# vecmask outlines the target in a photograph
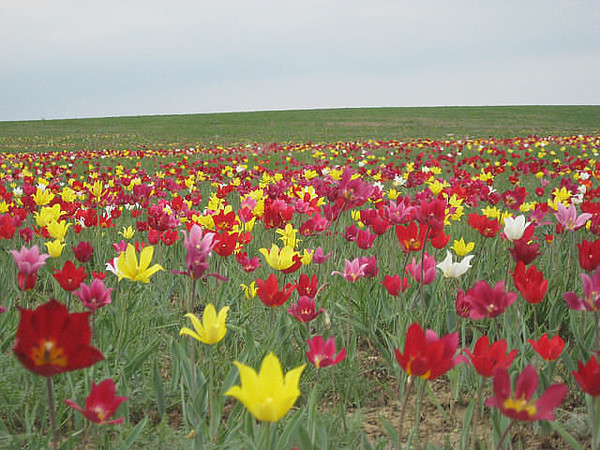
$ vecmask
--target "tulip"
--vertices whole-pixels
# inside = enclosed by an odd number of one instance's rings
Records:
[[[201,342],[209,345],[213,345],[221,341],[224,337],[227,331],[225,323],[229,306],[222,307],[217,315],[215,307],[210,303],[205,307],[201,322],[194,314],[190,313],[184,315],[191,320],[194,330],[185,327],[180,330],[180,335],[188,335]]]
[[[437,268],[440,269],[446,278],[457,278],[466,273],[471,266],[469,263],[473,259],[474,255],[470,255],[463,258],[461,262],[454,262],[451,254],[447,249],[447,256],[443,261],[436,265]]]
[[[554,410],[564,399],[568,391],[567,387],[563,384],[554,384],[549,387],[535,403],[532,398],[538,386],[538,376],[534,366],[528,365],[517,378],[515,390],[512,394],[509,375],[506,369],[496,369],[494,377],[494,396],[487,399],[485,405],[499,409],[502,414],[514,420],[524,421],[555,420]]]
[[[513,241],[520,239],[523,235],[528,225],[529,227],[529,222],[526,222],[525,216],[521,215],[515,218],[511,217],[506,217],[504,220],[504,234],[508,240]]]
[[[277,422],[283,418],[295,403],[300,394],[299,385],[300,377],[306,365],[302,365],[291,370],[284,375],[279,359],[271,352],[263,360],[259,372],[237,361],[234,362],[240,373],[241,385],[232,386],[225,394],[241,401],[248,410],[257,420],[267,422]]]
[[[318,369],[329,366],[334,366],[346,358],[346,352],[344,348],[340,349],[339,353],[336,356],[336,347],[334,338],[330,337],[325,343],[322,336],[318,335],[306,341],[310,349],[305,353],[310,363],[314,365]]]
[[[119,424],[125,421],[123,417],[111,420],[109,420],[116,412],[120,405],[129,399],[127,397],[115,396],[115,385],[113,379],[107,379],[96,385],[93,381],[91,391],[85,402],[85,409],[81,407],[71,400],[63,400],[67,405],[80,412],[89,420],[100,425],[113,424]]]

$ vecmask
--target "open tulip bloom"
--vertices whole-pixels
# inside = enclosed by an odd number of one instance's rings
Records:
[[[20,308],[20,318],[13,350],[19,361],[25,368],[41,376],[50,377],[56,374],[88,367],[105,358],[101,352],[90,345],[91,337],[91,331],[88,319],[91,312],[75,313],[69,313],[66,306],[53,299],[33,310]]]
[[[112,379],[107,379],[96,385],[93,381],[91,391],[85,402],[85,408],[83,408],[71,400],[65,400],[65,403],[72,408],[80,412],[90,421],[100,425],[113,424],[121,424],[124,420],[124,416],[116,419],[108,420],[114,415],[121,404],[129,399],[127,397],[115,396],[115,385]]]
[[[266,422],[277,422],[283,418],[295,403],[300,394],[299,385],[300,377],[306,365],[299,366],[287,372],[284,376],[280,361],[271,351],[263,360],[259,373],[253,369],[237,361],[233,361],[239,371],[241,385],[232,387],[224,394],[240,400],[249,412],[258,420]]]
[[[446,251],[447,255],[445,259],[442,262],[438,263],[436,267],[441,270],[446,278],[457,278],[466,273],[471,266],[469,262],[473,259],[474,255],[470,255],[465,257],[459,262],[453,262],[452,254],[448,251]]]
[[[129,279],[135,282],[138,281],[145,283],[149,283],[151,276],[160,270],[165,270],[161,265],[157,264],[150,266],[154,250],[152,246],[148,246],[143,249],[140,254],[139,263],[136,254],[135,247],[131,244],[127,244],[127,247],[125,251],[119,255],[115,268],[117,271],[118,280],[125,278]]]
[[[218,314],[214,306],[210,303],[205,307],[201,322],[194,314],[189,313],[184,316],[188,317],[192,322],[194,330],[185,327],[180,330],[180,335],[188,335],[201,342],[210,345],[214,345],[223,339],[227,331],[225,322],[229,306],[222,307]]]
[[[314,365],[318,369],[329,366],[335,365],[344,360],[346,356],[346,352],[344,348],[340,349],[339,353],[336,356],[336,346],[334,338],[330,337],[325,343],[323,336],[318,335],[306,341],[310,349],[305,353],[310,363]]]
[[[563,384],[555,384],[550,386],[537,401],[532,398],[538,386],[538,376],[534,366],[528,365],[517,378],[515,392],[511,392],[510,378],[507,369],[496,369],[494,376],[494,396],[488,399],[485,404],[499,409],[502,414],[514,420],[524,421],[555,420],[554,410],[564,399],[568,391],[567,387]]]

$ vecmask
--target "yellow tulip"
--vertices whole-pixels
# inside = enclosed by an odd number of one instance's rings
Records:
[[[242,289],[244,293],[247,300],[249,300],[255,297],[257,293],[257,289],[255,281],[251,281],[250,285],[241,284],[240,286]]]
[[[59,204],[55,204],[51,207],[42,207],[39,212],[35,212],[35,217],[37,225],[42,228],[46,227],[50,222],[54,221],[58,221],[62,215],[66,214],[66,212],[62,211]]]
[[[202,323],[195,315],[191,313],[186,314],[185,317],[189,317],[195,330],[185,327],[180,330],[180,335],[188,335],[201,342],[207,344],[212,345],[217,343],[223,339],[227,331],[225,323],[227,314],[229,307],[227,306],[222,308],[217,315],[214,305],[210,302],[205,309],[202,318]]]
[[[290,268],[294,263],[294,256],[298,255],[296,251],[291,247],[285,246],[281,249],[275,244],[273,244],[270,250],[263,248],[259,249],[259,252],[262,253],[265,258],[267,263],[273,268],[277,270],[284,270]]]
[[[50,190],[46,189],[37,188],[35,195],[34,193],[33,199],[36,204],[41,206],[46,205],[51,202],[54,198],[54,195]]]
[[[59,240],[57,239],[55,240],[50,242],[46,242],[45,244],[47,248],[49,256],[53,258],[57,258],[61,256],[63,248],[66,245]]]
[[[252,368],[236,361],[234,363],[239,369],[241,386],[233,386],[224,394],[240,400],[251,414],[258,420],[268,422],[277,422],[285,416],[300,395],[299,385],[300,377],[306,365],[299,366],[287,372],[284,377],[280,361],[271,351],[263,360],[259,373]]]
[[[122,227],[122,229],[119,233],[119,235],[123,236],[126,239],[130,239],[134,236],[135,232],[135,231],[132,226],[127,226],[129,227]]]
[[[145,247],[140,254],[139,265],[136,254],[135,248],[132,244],[128,244],[126,250],[119,255],[117,262],[117,274],[119,282],[123,277],[135,281],[139,281],[145,283],[149,283],[149,278],[155,273],[160,270],[164,270],[164,268],[158,263],[149,268],[153,254],[153,247],[149,246]]]
[[[58,221],[53,219],[46,227],[47,231],[51,237],[62,242],[65,238],[68,229],[71,225],[71,223],[68,223],[64,220]]]
[[[469,253],[473,250],[475,243],[473,242],[465,243],[464,238],[463,240],[462,236],[460,240],[454,240],[453,244],[451,248],[456,254],[456,255],[461,257]]]

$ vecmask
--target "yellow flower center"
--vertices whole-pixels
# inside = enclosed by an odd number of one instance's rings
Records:
[[[536,414],[537,410],[531,399],[528,403],[523,397],[518,399],[514,398],[509,398],[505,400],[503,404],[506,409],[510,409],[514,410],[519,413],[525,411],[530,417]]]
[[[67,360],[63,352],[63,348],[57,347],[55,342],[47,339],[43,339],[39,341],[38,346],[33,346],[31,352],[31,358],[36,366],[49,365],[56,365],[64,368],[67,364]]]

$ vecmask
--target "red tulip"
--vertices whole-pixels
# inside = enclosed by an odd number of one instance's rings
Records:
[[[596,270],[600,265],[600,239],[598,239],[593,242],[587,241],[585,238],[581,243],[577,245],[579,252],[579,263],[581,268],[586,271],[591,272]]]
[[[584,365],[582,361],[578,361],[578,370],[571,372],[580,387],[584,392],[594,397],[600,396],[600,368],[597,357],[593,357]]]
[[[334,338],[330,337],[325,343],[323,336],[318,335],[306,341],[310,349],[305,353],[310,363],[319,369],[325,367],[335,365],[345,359],[346,353],[345,349],[342,347],[336,356],[336,347]]]
[[[271,274],[266,280],[258,279],[256,280],[257,294],[265,306],[274,307],[279,306],[286,302],[292,293],[296,288],[296,286],[290,283],[287,284],[279,291],[278,280],[275,274]]]
[[[53,276],[59,283],[62,289],[68,292],[72,292],[79,288],[80,284],[84,281],[87,276],[84,267],[78,268],[75,267],[72,261],[67,260],[63,266],[64,267],[60,270],[55,269]]]
[[[13,350],[19,361],[25,368],[41,376],[49,377],[56,374],[88,367],[105,358],[101,352],[90,345],[91,332],[88,320],[90,312],[78,313],[69,313],[67,307],[53,299],[33,310],[20,308],[20,319],[16,335],[16,341]]]
[[[546,294],[548,286],[548,280],[543,278],[543,273],[537,270],[537,266],[533,265],[528,269],[523,261],[518,261],[513,274],[513,278],[515,286],[527,302],[533,304],[538,304],[543,300]]]
[[[472,353],[468,348],[463,350],[469,357],[478,374],[484,377],[492,377],[496,368],[506,369],[510,366],[517,354],[517,350],[512,350],[507,355],[507,342],[502,339],[490,345],[488,337],[484,335],[478,339]]]
[[[511,391],[510,379],[506,369],[496,369],[494,376],[494,396],[488,399],[485,404],[499,409],[502,414],[512,419],[522,421],[555,420],[554,410],[564,399],[568,391],[567,387],[563,384],[555,384],[549,387],[535,403],[532,398],[538,386],[538,376],[534,366],[528,365],[518,377],[514,394]]]
[[[434,379],[444,374],[455,366],[461,360],[454,357],[458,346],[458,333],[448,334],[439,339],[435,332],[431,330],[424,331],[418,323],[413,323],[408,329],[404,346],[404,354],[395,347],[395,354],[398,363],[409,376],[418,376],[424,379]]]
[[[547,333],[543,334],[538,341],[530,339],[527,340],[532,346],[535,351],[544,359],[548,361],[553,361],[557,359],[560,355],[565,347],[565,343],[563,339],[558,335],[554,336],[553,338],[549,339]]]
[[[114,415],[121,404],[128,400],[127,397],[115,396],[115,385],[112,379],[108,379],[101,382],[97,385],[93,382],[90,394],[86,399],[85,406],[85,410],[71,400],[65,400],[65,403],[69,406],[80,412],[89,420],[100,425],[111,424],[119,424],[125,421],[123,417],[112,420],[107,420]]]

